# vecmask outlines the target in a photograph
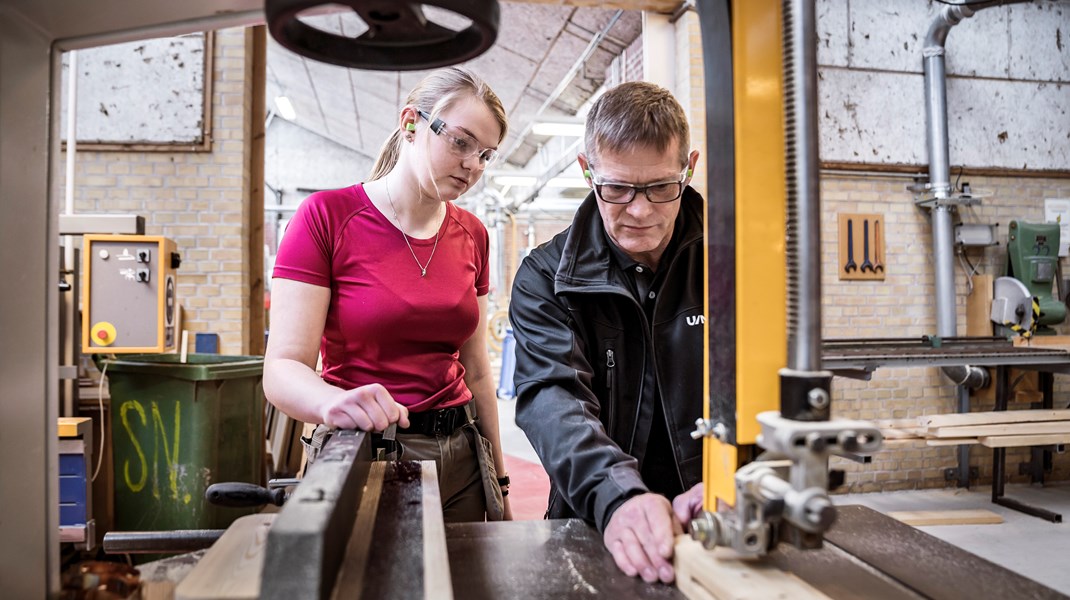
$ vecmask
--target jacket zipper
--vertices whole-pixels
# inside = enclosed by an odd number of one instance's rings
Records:
[[[606,348],[606,380],[607,396],[609,400],[607,403],[607,432],[611,437],[615,426],[614,416],[616,399],[614,391],[615,375],[615,369],[616,363],[614,350],[611,348]]]

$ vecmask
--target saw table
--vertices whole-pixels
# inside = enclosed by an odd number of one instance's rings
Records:
[[[249,528],[232,527],[179,584],[174,597],[187,600],[210,598],[443,598],[487,599],[510,598],[683,598],[677,587],[647,583],[620,573],[596,529],[577,519],[562,520],[443,524],[434,462],[372,462],[366,433],[337,432],[273,521],[258,514],[268,532],[249,535]],[[802,551],[785,544],[745,567],[790,573],[823,596],[840,599],[894,599],[986,597],[1053,599],[1068,597],[868,508],[849,506],[838,508],[838,520],[826,535],[823,548]],[[754,574],[731,597],[765,598],[762,578]],[[233,530],[246,539],[227,539]]]

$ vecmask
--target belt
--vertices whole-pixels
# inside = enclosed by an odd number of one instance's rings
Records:
[[[451,408],[414,413],[409,413],[408,418],[411,425],[407,428],[398,428],[397,433],[417,433],[430,436],[439,435],[449,436],[457,429],[468,423],[468,418],[464,405]]]

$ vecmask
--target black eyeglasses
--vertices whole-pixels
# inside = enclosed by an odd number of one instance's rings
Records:
[[[497,150],[492,148],[481,148],[475,138],[462,131],[448,125],[438,117],[432,120],[430,114],[422,110],[417,110],[418,114],[430,123],[431,131],[445,140],[451,153],[456,157],[464,160],[477,155],[482,166],[488,166],[496,160],[499,154]]]
[[[597,197],[606,203],[617,204],[627,204],[633,201],[639,191],[643,192],[651,203],[666,203],[674,201],[681,197],[687,176],[686,168],[682,171],[677,179],[652,183],[644,186],[637,186],[625,183],[615,182],[599,182],[591,167],[591,177]]]

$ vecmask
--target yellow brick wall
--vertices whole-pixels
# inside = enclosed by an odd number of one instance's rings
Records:
[[[251,302],[263,302],[248,296],[250,270],[247,257],[246,196],[250,185],[245,142],[248,123],[246,96],[250,93],[251,77],[247,77],[247,29],[229,29],[216,32],[214,47],[211,152],[145,152],[77,150],[75,213],[131,213],[145,216],[146,234],[167,236],[175,240],[183,262],[177,273],[179,301],[185,309],[184,328],[191,332],[214,332],[220,334],[220,354],[241,354],[247,352],[244,333],[248,326]]]
[[[906,190],[910,178],[872,174],[840,175],[824,174],[821,185],[822,206],[823,328],[825,338],[864,337],[908,337],[936,333],[931,231],[928,213],[915,207],[912,194]],[[837,377],[833,383],[834,415],[840,417],[870,419],[901,418],[955,412],[954,388],[938,369],[916,367],[877,370],[869,383]],[[970,176],[968,172],[962,176],[976,192],[991,191],[981,206],[964,208],[959,215],[965,223],[997,223],[1001,245],[967,254],[981,273],[1001,276],[1005,261],[1007,224],[1013,219],[1042,222],[1044,198],[1070,198],[1070,180],[1019,176],[995,177]],[[837,461],[847,472],[850,492],[945,487],[944,468],[957,466],[956,447],[929,448],[922,442],[880,452],[869,466]],[[840,280],[837,229],[840,212],[878,213],[884,220],[886,280],[873,282]],[[959,335],[965,335],[967,282],[963,269],[955,263]],[[983,484],[991,480],[992,450],[974,445],[971,449],[971,465],[978,466]],[[1013,481],[1028,481],[1028,476],[1018,476],[1018,463],[1028,459],[1028,450],[1008,450],[1007,471]],[[1070,480],[1070,457],[1055,455],[1053,480]],[[1056,376],[1055,406],[1066,407],[1070,386],[1064,376]],[[992,410],[993,406],[974,403],[973,409]]]

